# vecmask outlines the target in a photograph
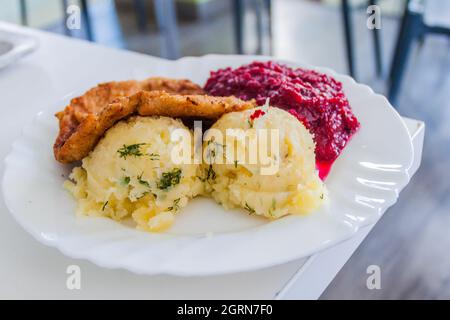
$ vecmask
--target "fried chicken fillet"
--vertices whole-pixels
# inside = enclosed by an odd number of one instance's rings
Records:
[[[177,118],[188,117],[194,117],[210,119],[217,119],[223,114],[228,112],[245,110],[255,106],[254,101],[243,101],[234,97],[216,97],[206,96],[200,87],[188,80],[180,80],[161,78],[150,78],[143,81],[128,81],[103,83],[88,91],[82,96],[72,99],[70,105],[55,115],[59,120],[59,126],[60,130],[53,147],[56,160],[62,163],[69,163],[83,159],[92,151],[105,132],[118,121],[134,114],[145,116],[165,116]]]

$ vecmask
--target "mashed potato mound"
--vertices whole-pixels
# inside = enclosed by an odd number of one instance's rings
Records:
[[[197,176],[198,165],[190,164],[174,164],[171,159],[172,149],[182,142],[178,141],[171,141],[171,133],[176,129],[187,129],[181,121],[165,117],[133,117],[126,121],[121,121],[109,130],[90,155],[83,159],[81,167],[74,168],[70,176],[71,181],[66,181],[65,186],[78,200],[78,214],[94,216],[104,216],[119,220],[131,216],[136,223],[138,228],[148,231],[161,231],[171,226],[173,222],[175,213],[181,208],[187,205],[188,201],[202,191],[202,183]]]
[[[275,219],[288,214],[306,214],[318,209],[326,199],[326,190],[315,168],[315,146],[311,134],[296,118],[284,110],[266,106],[244,111],[225,114],[207,132],[203,145],[203,164],[194,164],[192,151],[191,159],[180,164],[173,163],[173,149],[180,150],[181,143],[189,143],[182,148],[193,150],[193,134],[180,121],[165,117],[134,117],[118,123],[109,129],[93,151],[82,162],[82,166],[74,168],[65,186],[78,201],[77,214],[108,217],[119,221],[131,216],[139,229],[156,232],[165,230],[173,224],[174,216],[192,198],[200,194],[211,196],[226,208],[240,207],[253,214]],[[182,129],[191,138],[173,141],[172,134],[176,129]],[[262,149],[261,137],[266,137],[266,146]],[[229,129],[238,134],[230,139]],[[252,148],[251,141],[257,142],[257,149]],[[251,160],[251,155],[257,154],[257,161]]]
[[[294,116],[281,109],[269,107],[262,107],[241,112],[228,113],[222,116],[211,128],[220,131],[224,137],[221,142],[213,133],[207,135],[204,144],[204,153],[207,159],[215,158],[212,164],[204,163],[201,170],[206,192],[210,193],[215,200],[226,208],[241,207],[250,213],[275,219],[288,214],[307,214],[319,208],[326,199],[326,189],[319,177],[315,167],[315,146],[312,135]],[[258,134],[258,129],[267,129],[267,136],[270,136],[271,129],[278,130],[278,140],[279,147],[272,149],[278,152],[270,152],[272,143],[268,144],[265,161],[259,159],[257,163],[250,163],[250,140],[229,139],[226,130],[230,128],[242,129],[249,139]],[[269,167],[269,164],[279,169],[269,174],[261,172],[262,167]],[[234,157],[230,159],[233,154],[228,153],[230,149],[234,150]],[[220,158],[223,164],[217,163]]]

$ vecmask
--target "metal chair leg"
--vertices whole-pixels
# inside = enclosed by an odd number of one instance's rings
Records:
[[[374,48],[375,63],[376,69],[376,73],[378,77],[382,76],[383,72],[382,55],[382,48],[380,38],[380,30],[376,28],[375,27],[372,31]],[[378,1],[376,0],[369,0],[369,5],[376,5]]]
[[[373,38],[375,55],[376,71],[377,76],[380,77],[383,75],[382,53],[382,49],[380,39],[380,30],[376,29],[372,29],[373,34]]]
[[[263,36],[264,32],[263,19],[264,10],[262,1],[258,0],[254,0],[253,3],[256,15],[256,23],[257,39],[257,43],[256,54],[262,54],[263,52],[263,40],[264,42]]]
[[[267,13],[268,19],[267,18],[268,28],[268,33],[269,51],[270,56],[273,52],[273,43],[272,24],[272,1],[270,0],[264,0],[265,5]]]
[[[28,20],[27,9],[26,0],[20,0],[20,11],[21,21],[22,25],[28,25]]]
[[[352,77],[355,77],[354,53],[352,33],[352,24],[350,14],[350,10],[348,0],[341,0],[341,8],[343,20],[346,49],[347,57],[347,61],[349,73]]]
[[[142,32],[147,30],[147,22],[146,9],[145,0],[134,0],[134,4],[137,21],[138,30]]]
[[[64,32],[64,34],[68,36],[72,36],[71,30],[66,25],[68,17],[67,9],[69,4],[68,5],[68,0],[62,0],[61,2],[63,14],[63,18],[62,25]]]
[[[161,48],[161,52],[162,56],[171,59],[176,59],[180,57],[180,52],[178,32],[178,28],[177,24],[175,6],[173,0],[154,0],[155,11],[158,28],[164,40]]]
[[[94,39],[91,22],[88,6],[87,0],[81,0],[81,8],[83,19],[85,23],[86,27],[86,35],[88,40],[90,41],[94,41]]]
[[[236,49],[238,54],[243,54],[244,52],[243,46],[244,24],[244,5],[243,0],[233,0],[233,12],[235,39],[235,43]]]
[[[389,84],[388,97],[392,104],[396,104],[400,87],[408,60],[412,43],[422,35],[425,29],[423,21],[423,12],[411,10],[409,0],[406,5],[400,28],[393,60],[391,66],[389,78]]]

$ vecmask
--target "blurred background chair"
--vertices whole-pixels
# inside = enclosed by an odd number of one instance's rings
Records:
[[[227,48],[225,37],[216,37],[207,32],[209,21],[218,18],[222,21],[224,16],[232,16],[232,34],[236,52],[240,54],[273,54],[273,41],[280,45],[280,34],[276,40],[272,36],[272,26],[285,24],[277,13],[277,21],[272,21],[272,8],[275,2],[277,7],[288,4],[293,7],[296,1],[290,0],[219,0],[185,1],[163,0],[62,0],[58,2],[62,10],[61,29],[66,35],[84,38],[109,45],[114,45],[110,39],[103,41],[115,28],[121,33],[123,18],[132,19],[131,26],[135,25],[138,29],[130,30],[130,25],[126,19],[126,35],[116,42],[116,46],[121,47],[120,42],[126,47],[132,43],[132,48],[141,47],[144,52],[149,49],[148,43],[155,43],[155,28],[149,28],[149,20],[153,18],[156,26],[156,34],[159,38],[159,55],[165,58],[175,59],[181,56],[181,43],[197,43],[204,40],[199,37],[205,37],[211,44],[202,46],[214,52],[216,47]],[[395,104],[399,93],[404,73],[413,43],[424,38],[426,34],[448,34],[450,26],[450,0],[391,0],[398,4],[405,2],[404,12],[387,83],[389,99]],[[347,65],[347,72],[360,81],[367,76],[367,64],[358,71],[356,66],[359,60],[355,52],[357,48],[361,57],[362,45],[355,42],[355,35],[359,34],[359,42],[366,26],[361,17],[369,5],[386,4],[383,0],[320,0],[340,9],[340,20],[342,25],[344,54],[339,56]],[[229,3],[229,9],[225,6],[209,18],[198,17],[191,18],[191,22],[181,21],[184,29],[183,42],[179,36],[180,32],[177,19],[177,8],[181,8],[181,17],[185,16],[187,4],[200,8],[210,3]],[[383,42],[392,42],[392,34],[386,34],[383,40],[379,32],[385,31],[375,28],[369,31],[373,48],[375,72],[379,79],[383,76],[383,64],[382,53],[391,51],[385,50]],[[70,30],[65,25],[68,15],[67,8],[70,3],[79,5],[82,22],[82,30]],[[33,24],[34,15],[31,11],[37,5],[33,1],[19,0],[19,16],[22,24],[26,25]],[[125,4],[131,8],[131,13],[119,13],[117,7],[123,8]],[[201,47],[192,46],[189,51],[197,54],[202,51]],[[111,8],[99,14],[98,8],[106,4]],[[113,21],[106,26],[98,21],[106,19]],[[309,33],[313,30],[302,29],[293,32]],[[250,28],[251,20],[255,28]],[[367,49],[365,54],[363,58],[367,59]],[[292,12],[295,17],[299,12]],[[295,45],[295,50],[302,45]],[[385,11],[381,13],[385,18]],[[148,34],[148,41],[144,40]]]
[[[83,19],[86,26],[86,38],[90,41],[94,40],[93,36],[91,20],[89,15],[88,4],[87,0],[80,0],[81,10],[80,9]],[[21,24],[27,26],[28,24],[28,8],[26,0],[20,0],[19,3],[20,10]],[[65,24],[68,15],[67,10],[69,4],[68,0],[61,0],[63,16],[66,18],[62,20],[62,23]],[[67,35],[71,36],[72,34],[68,28],[64,25],[63,28]]]
[[[341,0],[341,8],[343,23],[344,34],[346,49],[347,65],[349,74],[356,79],[355,53],[353,37],[353,25],[351,17],[351,11],[348,0]],[[379,29],[375,28],[371,30],[373,37],[374,54],[375,58],[376,72],[378,76],[381,76],[383,71],[382,54],[382,50],[380,38],[380,33]],[[369,0],[368,3],[369,6],[376,5],[378,1],[376,0]]]
[[[134,2],[136,17],[137,25],[139,30],[143,32],[147,30],[148,22],[147,16],[146,13],[147,9],[146,2],[145,0],[133,0]]]
[[[26,0],[20,0],[20,16],[22,25],[28,25],[28,16],[27,9]]]
[[[175,59],[179,58],[181,54],[180,51],[178,28],[175,7],[173,0],[153,0],[157,25],[160,33],[160,38],[164,44],[161,51],[163,57],[170,59]]]
[[[235,30],[236,49],[239,54],[252,53],[245,50],[245,37],[246,31],[245,14],[249,4],[255,13],[256,19],[257,46],[254,53],[259,54],[272,54],[272,0],[233,0],[233,11]],[[340,0],[346,52],[348,71],[351,76],[356,77],[355,57],[355,53],[353,37],[353,25],[351,15],[351,9],[348,0]],[[373,37],[373,41],[376,71],[377,75],[381,76],[383,71],[382,50],[379,29],[375,28],[371,30]],[[366,5],[376,5],[378,0],[369,0]],[[268,50],[264,50],[264,45],[266,38],[268,43]]]
[[[450,36],[450,1],[446,0],[408,0],[405,5],[404,14],[402,20],[395,51],[389,75],[388,94],[389,100],[394,104],[396,103],[407,63],[411,52],[412,44],[416,41],[423,42],[424,35],[431,34],[438,34]]]
[[[244,44],[245,40],[246,28],[245,13],[249,3],[255,13],[257,41],[256,50],[252,53],[261,54],[266,54],[270,55],[272,52],[272,23],[271,19],[272,15],[272,5],[271,0],[233,0],[233,12],[236,47],[237,53],[242,54],[252,52],[246,52]],[[266,42],[268,46],[264,46]]]
[[[92,28],[92,24],[90,16],[90,14],[88,6],[88,1],[86,0],[80,0],[81,8],[81,12],[86,28],[85,27],[86,32],[86,36],[89,41],[93,41],[94,40],[94,36]],[[66,15],[67,13],[68,2],[67,0],[63,0],[63,9],[65,12]],[[64,28],[67,29],[68,31],[68,28]]]
[[[178,30],[174,0],[153,0],[152,3],[158,30],[160,31],[161,49],[161,56],[170,59],[175,59],[180,57],[180,51],[178,35]],[[95,34],[88,0],[79,0],[80,10],[84,27],[83,29],[85,38],[90,41],[95,41]],[[138,29],[144,33],[147,29],[147,20],[148,22],[146,0],[134,0],[134,7]],[[68,15],[67,9],[71,3],[67,0],[61,0],[62,16],[62,21],[64,33],[69,36],[74,36],[74,33],[65,25]],[[19,4],[21,21],[22,25],[28,25],[28,8],[26,0],[20,0]]]

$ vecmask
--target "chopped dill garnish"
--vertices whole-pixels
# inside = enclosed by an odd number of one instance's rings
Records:
[[[199,179],[203,182],[205,182],[211,180],[215,180],[216,178],[216,173],[213,169],[213,167],[211,163],[208,167],[208,169],[205,169],[205,171],[206,177],[203,178],[199,177]]]
[[[234,160],[234,167],[237,168],[238,164],[238,160]]]
[[[150,185],[148,181],[142,179],[143,173],[143,171],[138,177],[137,175],[137,179],[139,183],[149,188],[150,188]]]
[[[144,191],[146,192],[143,192],[140,196],[136,198],[138,200],[142,198],[148,194],[150,193],[148,191]]]
[[[273,216],[273,214],[276,209],[276,201],[274,197],[272,200],[272,204],[270,209],[269,210],[269,215],[272,216]]]
[[[251,215],[255,213],[255,209],[249,206],[249,205],[246,201],[245,204],[244,209],[248,211],[249,213],[249,215]]]
[[[178,211],[179,207],[180,198],[178,198],[173,201],[173,205],[170,207],[168,207],[168,210],[171,211]]]
[[[130,178],[129,176],[125,176],[122,180],[121,182],[123,185],[127,185],[129,184],[131,179]]]
[[[206,179],[209,180],[209,179],[214,180],[216,179],[216,173],[213,169],[213,168],[212,164],[210,164],[207,170],[207,175]]]
[[[104,211],[109,201],[107,201],[103,204],[102,209],[102,211]]]
[[[323,200],[324,199],[324,195],[323,192],[320,196],[320,199]]]
[[[247,120],[248,124],[250,128],[253,128],[253,121],[249,120]]]
[[[127,156],[134,156],[136,157],[141,156],[143,155],[140,149],[141,146],[146,145],[146,143],[137,143],[139,144],[125,145],[116,151],[119,153],[119,157],[124,158],[126,161]]]
[[[181,179],[182,170],[178,168],[176,168],[171,171],[163,173],[161,178],[157,183],[157,185],[158,189],[165,190],[180,183]]]
[[[154,160],[158,160],[160,159],[160,155],[156,153],[152,153],[148,154],[148,155],[152,161]]]

